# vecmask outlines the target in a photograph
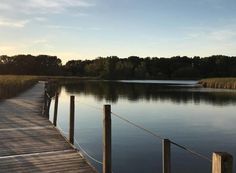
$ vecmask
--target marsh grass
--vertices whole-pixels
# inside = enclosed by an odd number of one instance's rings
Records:
[[[210,88],[214,88],[229,89],[236,89],[236,78],[209,78],[207,79],[203,79],[199,81],[199,85],[200,84],[204,87]]]
[[[45,81],[49,81],[50,83],[51,88],[55,88],[55,84],[60,83],[65,83],[77,81],[86,80],[97,79],[95,78],[84,77],[80,77],[60,76],[30,76],[24,75],[26,76],[20,75],[0,75],[0,99],[4,99],[8,98],[13,97],[24,91],[33,86],[36,82],[40,80]],[[55,89],[52,91],[54,92]]]
[[[15,96],[29,88],[35,84],[39,79],[38,77],[32,76],[24,76],[6,75],[0,75],[0,99],[10,98],[11,97]]]

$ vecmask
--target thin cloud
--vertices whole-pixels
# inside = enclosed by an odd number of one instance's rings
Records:
[[[47,18],[43,17],[35,17],[34,19],[35,21],[42,22],[47,21]]]
[[[231,40],[235,38],[236,36],[236,32],[230,29],[229,31],[229,29],[225,30],[227,29],[223,30],[215,31],[209,34],[208,37],[212,39],[220,41]]]
[[[37,39],[39,40],[35,40],[34,39],[33,44],[48,44],[48,40],[46,39]]]
[[[29,20],[13,20],[4,18],[0,18],[0,26],[3,27],[10,27],[17,28],[21,28],[25,27],[26,24],[29,23]]]
[[[26,0],[22,1],[14,0],[1,0],[0,3],[0,9],[4,9],[7,11],[11,11],[9,10],[16,12],[16,11],[27,14],[38,13],[40,14],[45,13],[59,13],[64,11],[70,8],[75,8],[90,7],[96,5],[90,1],[80,0],[35,0]]]
[[[33,40],[31,45],[31,43],[30,42],[29,47],[31,46],[35,47],[33,46],[39,46],[44,49],[47,49],[54,48],[53,45],[51,45],[49,40],[47,39],[36,39],[38,40]]]
[[[94,31],[99,31],[103,29],[99,27],[91,27],[87,29]]]
[[[11,7],[7,4],[1,4],[0,2],[0,10],[9,10]]]
[[[99,27],[89,27],[85,28],[87,27],[72,26],[57,25],[49,25],[45,27],[52,29],[65,30],[69,30],[67,29],[72,30],[84,30],[99,31],[103,29]]]
[[[88,15],[90,14],[86,13],[79,12],[75,14],[72,15],[76,17],[81,17],[82,15],[82,17],[86,16],[90,16]]]
[[[63,29],[61,30],[68,29],[81,30],[82,30],[82,28],[77,26],[71,26],[57,25],[49,25],[46,27],[53,29],[60,29],[58,30]]]
[[[0,51],[3,52],[8,51],[12,51],[16,49],[14,46],[1,46],[0,44]]]
[[[182,29],[185,30],[186,35],[186,39],[194,39],[192,40],[200,39],[218,41],[230,41],[235,39],[236,37],[236,25],[225,25],[227,26],[211,27],[186,27]]]
[[[76,9],[78,12],[82,8],[90,7],[96,5],[93,3],[91,3],[95,0],[26,0],[22,1],[16,0],[0,0],[0,27],[1,27],[24,28],[29,22],[34,22],[32,21],[41,22],[46,22],[50,16],[44,14],[49,14],[62,13],[69,10]],[[59,29],[81,29],[77,27],[58,26],[51,26],[52,28]],[[81,16],[85,16],[87,14],[80,12]],[[27,17],[27,20],[23,19]]]

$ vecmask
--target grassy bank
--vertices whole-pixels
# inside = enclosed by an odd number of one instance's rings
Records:
[[[32,76],[22,76],[4,75],[0,76],[0,99],[10,98],[11,97],[15,96],[20,93],[34,85],[38,80],[38,77]]]
[[[199,85],[200,84],[204,87],[209,88],[213,88],[228,89],[236,89],[236,78],[209,78],[207,79],[203,79],[199,81]]]
[[[24,91],[32,86],[39,80],[50,81],[53,88],[54,86],[54,82],[56,83],[61,82],[59,83],[64,83],[81,80],[87,80],[96,79],[98,78],[84,77],[80,77],[60,76],[32,76],[14,75],[0,75],[0,99],[4,99],[8,98],[13,97]]]

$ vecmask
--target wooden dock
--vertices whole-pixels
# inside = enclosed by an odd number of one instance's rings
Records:
[[[19,172],[23,173],[36,172],[56,172],[91,173],[95,173],[97,172],[84,158],[60,133],[47,118],[42,116],[42,111],[44,88],[44,83],[38,83],[31,89],[14,98],[0,101],[0,172],[8,173],[9,172],[13,173]]]

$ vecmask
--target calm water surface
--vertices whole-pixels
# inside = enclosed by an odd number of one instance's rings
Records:
[[[105,81],[101,82],[95,81],[84,81],[74,84],[67,84],[60,87],[58,123],[64,134],[67,135],[69,121],[69,100],[70,95],[76,95],[75,137],[84,150],[98,160],[102,160],[102,108],[104,104],[111,104],[112,111],[154,132],[173,140],[205,155],[210,158],[213,151],[225,151],[231,153],[236,159],[236,116],[235,112],[236,98],[236,91],[231,90],[211,89],[205,89],[197,87],[195,81],[115,81],[111,82]],[[158,139],[122,121],[115,117],[112,117],[112,135],[113,173],[161,173],[161,141]],[[172,173],[211,173],[211,163],[186,152],[174,146],[172,148]],[[90,160],[91,163],[101,172],[102,166]],[[52,103],[51,110],[51,115],[53,115],[54,102]]]

